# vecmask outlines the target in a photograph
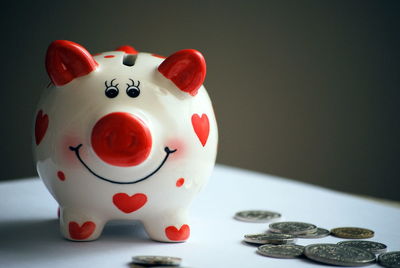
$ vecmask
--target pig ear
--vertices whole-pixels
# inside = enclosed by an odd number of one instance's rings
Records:
[[[122,51],[128,54],[130,54],[134,55],[138,54],[138,51],[134,48],[132,46],[124,45],[125,46],[121,46],[116,49],[116,51]]]
[[[203,55],[199,51],[191,49],[187,49],[176,52],[167,58],[159,65],[158,70],[159,72],[169,79],[181,90],[188,93],[193,96],[197,95],[198,90],[203,83],[206,75],[206,64]]]
[[[51,43],[47,51],[46,60],[46,69],[51,80],[57,86],[61,86],[68,83],[78,77],[86,75],[93,71],[97,68],[98,64],[87,50],[79,44],[70,41],[62,40],[57,40]]]

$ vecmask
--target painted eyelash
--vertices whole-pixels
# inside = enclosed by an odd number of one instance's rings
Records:
[[[117,80],[116,79],[112,79],[110,82],[110,85],[107,85],[107,81],[106,79],[105,84],[106,88],[112,87],[116,87],[120,84],[113,85],[113,81]]]
[[[129,78],[129,79],[132,83],[131,86],[128,82],[127,85],[129,87],[133,86],[134,87],[139,88],[140,84],[140,82],[139,80],[137,85],[136,86],[134,80]]]

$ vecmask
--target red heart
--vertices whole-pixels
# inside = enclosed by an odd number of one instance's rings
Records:
[[[145,194],[141,193],[135,194],[131,196],[125,193],[118,193],[113,196],[113,202],[116,207],[125,213],[130,213],[135,211],[139,209],[144,206],[147,201],[147,197]]]
[[[82,226],[78,226],[80,225],[76,222],[72,221],[73,222],[69,222],[69,230],[70,236],[72,239],[79,240],[83,240],[91,236],[94,231],[96,226],[94,222],[90,221],[88,221],[82,224]]]
[[[209,134],[210,129],[209,120],[206,114],[202,114],[201,118],[198,114],[193,114],[191,118],[192,123],[194,130],[200,141],[203,146],[204,147],[207,141]]]
[[[175,226],[170,226],[165,229],[166,236],[171,240],[174,241],[184,241],[188,239],[190,235],[190,229],[189,225],[185,224],[181,226],[182,227],[178,230]]]
[[[47,127],[48,129],[49,119],[47,114],[43,114],[43,111],[41,110],[40,109],[36,117],[35,128],[35,140],[37,145],[39,145],[46,133]]]

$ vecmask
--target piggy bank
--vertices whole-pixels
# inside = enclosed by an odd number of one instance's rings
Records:
[[[110,220],[141,220],[149,237],[155,241],[176,242],[186,241],[190,237],[189,209],[193,199],[206,183],[215,163],[217,147],[217,127],[212,105],[203,83],[206,73],[205,61],[201,53],[191,49],[181,50],[166,58],[155,54],[138,52],[131,46],[122,46],[113,51],[92,55],[81,45],[66,40],[56,40],[48,47],[46,58],[46,69],[51,81],[41,96],[36,113],[33,144],[37,170],[44,183],[59,205],[59,221],[62,235],[69,240],[90,241],[99,237],[105,224]]]

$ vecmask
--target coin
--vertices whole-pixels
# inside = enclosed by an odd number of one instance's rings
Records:
[[[369,264],[375,261],[375,256],[373,253],[366,251],[362,249],[351,247],[346,247],[335,244],[313,244],[305,247],[304,251],[304,255],[310,259],[318,262],[342,266],[361,266]]]
[[[249,243],[260,244],[287,244],[294,243],[296,239],[294,236],[286,234],[261,233],[263,234],[253,234],[245,235],[243,240]]]
[[[392,268],[400,268],[400,251],[391,251],[393,252],[389,252],[381,254],[378,256],[378,260],[381,265],[385,267]]]
[[[276,233],[280,233],[296,235],[308,233],[312,233],[317,231],[317,227],[314,225],[309,223],[299,222],[275,222],[277,223],[272,223],[269,225],[270,231]]]
[[[175,266],[179,266],[182,260],[182,259],[177,257],[163,256],[136,256],[132,258],[134,264],[153,265],[159,265],[168,266],[166,265]]]
[[[175,265],[159,265],[155,266],[150,264],[142,264],[130,263],[129,266],[131,268],[145,268],[149,267],[154,268],[166,268],[170,267],[177,268],[175,267],[184,268],[188,268],[190,267]]]
[[[343,246],[347,246],[359,248],[366,250],[374,254],[380,254],[386,252],[387,246],[381,243],[371,241],[359,240],[352,240],[348,241],[342,241],[336,244]]]
[[[248,210],[246,211],[241,211],[236,213],[234,217],[236,219],[241,221],[262,223],[270,221],[281,217],[281,214],[276,212],[269,211],[263,210]]]
[[[363,228],[355,227],[342,227],[338,228],[335,228],[331,230],[331,234],[334,236],[342,238],[355,239],[362,239],[371,238],[374,236],[374,232],[371,230]]]
[[[295,258],[303,254],[304,246],[293,244],[289,244],[285,245],[263,245],[259,247],[258,248],[257,252],[262,255],[270,257],[279,258]]]
[[[326,229],[321,228],[317,228],[316,232],[301,234],[300,234],[295,237],[302,238],[320,238],[328,236],[330,233],[330,231]]]

